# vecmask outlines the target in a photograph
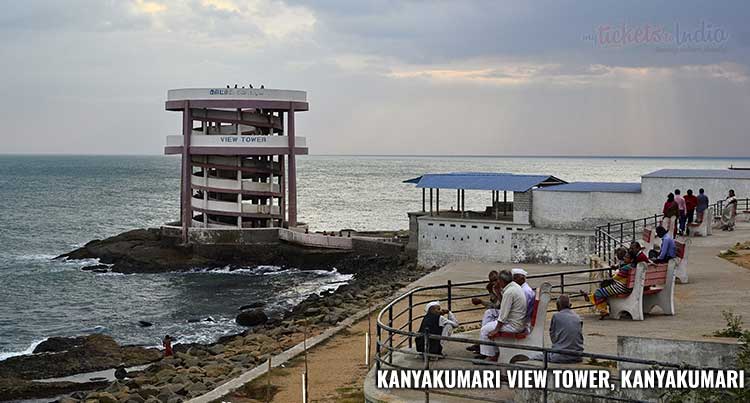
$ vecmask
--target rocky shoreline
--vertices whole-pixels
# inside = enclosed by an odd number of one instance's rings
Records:
[[[104,266],[95,269],[126,273],[188,270],[198,267],[223,267],[227,265],[268,265],[291,266],[307,269],[329,269],[334,266],[342,273],[355,275],[352,280],[335,291],[310,296],[280,318],[257,320],[258,324],[237,335],[222,337],[212,345],[176,344],[174,357],[162,359],[159,350],[137,347],[124,347],[101,335],[66,340],[59,339],[40,347],[44,350],[29,356],[13,357],[0,362],[0,395],[5,399],[42,398],[69,395],[60,402],[77,401],[175,403],[200,395],[260,364],[268,358],[302,341],[306,332],[310,338],[367,307],[377,305],[405,285],[427,274],[433,269],[418,267],[415,262],[404,254],[386,256],[374,254],[304,248],[283,244],[274,244],[264,248],[210,247],[184,247],[162,238],[156,230],[134,230],[100,241],[93,241],[78,249],[59,257],[70,259],[98,258]],[[126,380],[111,382],[93,382],[82,384],[33,382],[34,379],[49,378],[114,367],[121,362],[128,366],[152,363],[146,370],[130,373]],[[257,312],[258,306],[249,306],[242,312]],[[97,355],[91,352],[107,352]]]

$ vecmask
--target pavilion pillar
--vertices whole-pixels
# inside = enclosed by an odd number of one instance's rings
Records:
[[[183,113],[183,139],[182,162],[182,180],[181,203],[182,239],[183,243],[188,243],[189,239],[189,230],[192,220],[192,196],[191,192],[192,178],[192,164],[190,151],[192,127],[192,114],[189,101],[185,101]]]
[[[459,189],[457,189],[457,195],[456,208],[457,212],[461,212],[460,197],[461,190]]]
[[[426,189],[424,188],[422,188],[422,212],[425,212],[426,210]]]
[[[462,217],[465,216],[465,189],[462,189],[461,192],[461,205]]]
[[[431,217],[433,214],[433,188],[430,188],[429,200],[430,206],[429,211]]]
[[[440,216],[439,215],[439,207],[440,197],[439,188],[437,188],[436,191],[436,215]]]
[[[289,149],[288,174],[288,183],[289,187],[288,191],[289,221],[289,228],[296,227],[297,223],[297,200],[296,177],[295,139],[295,111],[293,106],[290,106],[288,113],[287,133]]]
[[[505,190],[503,191],[504,195],[503,208],[503,213],[505,217],[507,214],[507,191]]]

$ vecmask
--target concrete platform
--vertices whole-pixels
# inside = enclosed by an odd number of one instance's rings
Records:
[[[688,250],[690,284],[676,284],[675,297],[676,315],[670,316],[651,314],[643,321],[609,319],[599,320],[598,315],[587,309],[576,310],[584,320],[584,343],[586,352],[617,355],[617,336],[623,335],[685,340],[699,340],[734,343],[736,340],[712,337],[713,332],[726,327],[726,323],[722,316],[722,311],[727,310],[746,317],[750,316],[750,271],[718,257],[719,253],[738,242],[750,240],[750,223],[738,222],[734,232],[714,231],[712,236],[690,239]],[[486,280],[488,271],[521,266],[531,274],[547,273],[586,268],[582,266],[496,264],[461,262],[448,265],[415,282],[411,286],[445,285],[447,281],[458,282]],[[420,391],[396,392],[375,389],[374,375],[372,370],[365,383],[365,394],[370,401],[395,402],[424,401],[424,393]],[[415,368],[423,368],[423,362],[416,357],[394,357],[395,362]],[[430,363],[438,368],[458,368],[472,366],[472,364],[446,360]],[[445,298],[445,290],[434,290],[414,297],[415,301]],[[447,353],[472,358],[471,354],[462,349],[466,346],[455,347],[448,344],[445,348]],[[453,296],[483,292],[483,285],[464,289],[455,289]],[[493,391],[491,399],[512,399],[512,392],[507,390]],[[468,312],[457,316],[460,323],[479,318],[480,312]],[[430,402],[462,402],[462,400],[431,395]],[[471,306],[466,299],[453,305],[454,311]],[[584,304],[583,298],[574,299],[574,306]],[[575,279],[586,280],[588,275],[578,275]],[[551,345],[547,330],[545,346]],[[570,293],[586,286],[577,287],[565,291]],[[540,282],[532,279],[531,286],[537,286]],[[414,315],[421,315],[424,311],[414,310]],[[552,284],[557,284],[559,280],[549,279]],[[395,319],[394,324],[404,323]],[[566,283],[573,278],[566,277]]]

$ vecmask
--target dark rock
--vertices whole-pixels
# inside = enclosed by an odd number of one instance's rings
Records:
[[[42,342],[33,350],[33,354],[49,352],[61,352],[69,350],[79,346],[83,345],[85,341],[85,337],[76,337],[72,338],[64,337],[51,337]]]
[[[141,320],[141,321],[138,322],[138,325],[141,327],[149,327],[153,326],[153,323],[146,321]]]
[[[40,344],[37,349],[46,354],[38,354],[12,357],[0,362],[0,378],[40,379],[66,376],[81,373],[103,370],[116,367],[121,363],[127,366],[142,365],[160,359],[162,354],[159,350],[130,346],[120,346],[109,336],[97,334],[65,340],[58,338],[52,338],[46,343]]]
[[[102,271],[106,272],[109,271],[109,266],[102,264],[95,264],[97,265],[92,265],[86,266],[81,268],[82,271],[92,271],[96,272],[104,270]]]
[[[241,326],[251,327],[263,324],[267,322],[268,318],[264,311],[260,309],[256,309],[249,311],[244,311],[240,313],[236,317],[236,323]]]

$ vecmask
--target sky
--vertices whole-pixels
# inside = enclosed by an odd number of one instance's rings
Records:
[[[297,134],[306,137],[311,154],[658,156],[750,156],[750,1],[527,1],[221,0],[0,0],[0,123],[0,153],[162,154],[166,135],[180,134],[180,113],[164,111],[167,89],[250,84],[307,91],[310,110],[297,115]]]

